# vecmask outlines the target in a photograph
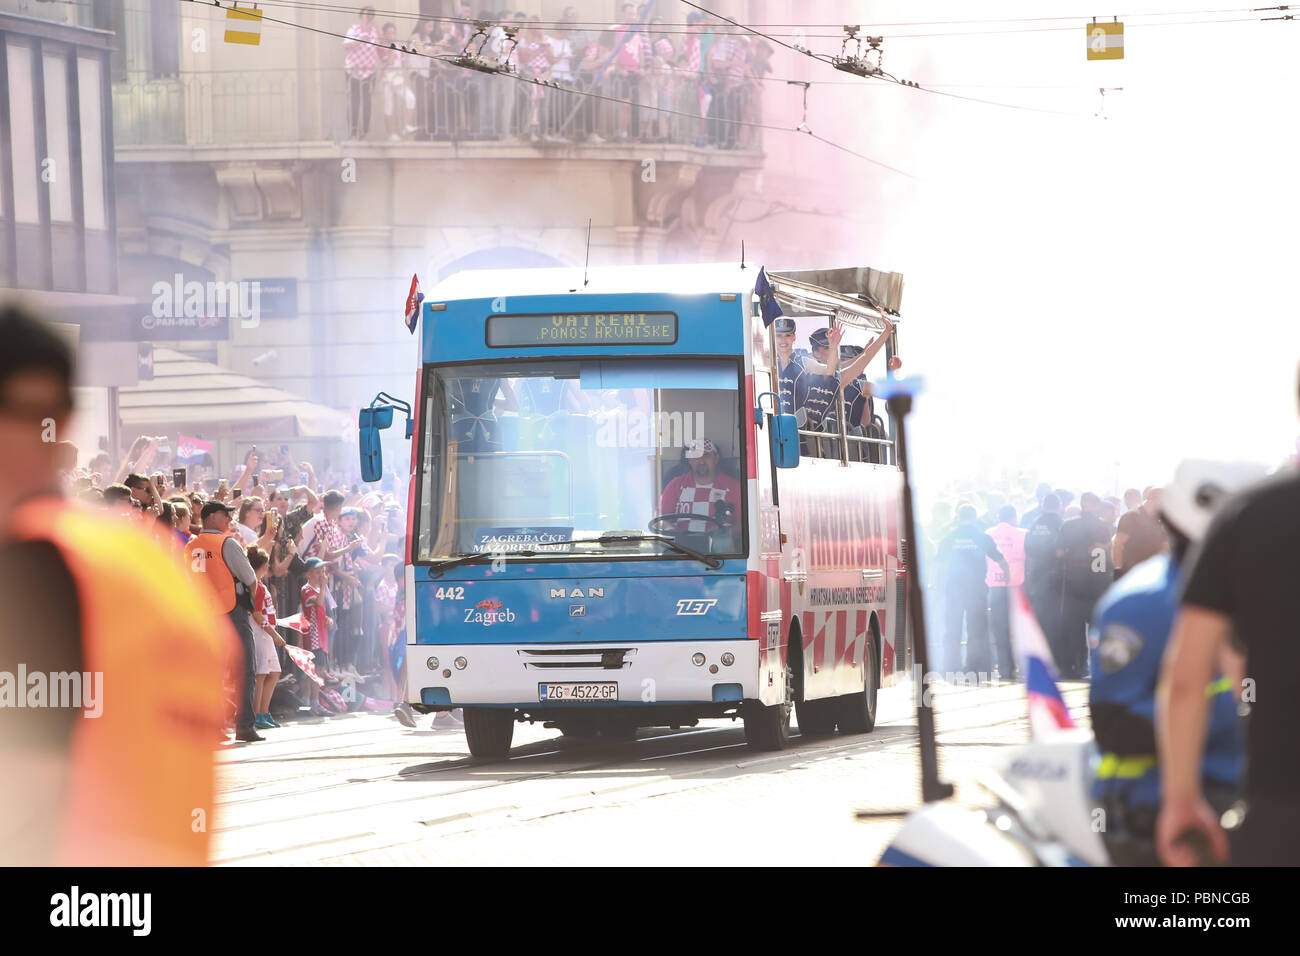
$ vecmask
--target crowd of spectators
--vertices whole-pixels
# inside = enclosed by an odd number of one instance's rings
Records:
[[[252,705],[257,730],[279,726],[277,716],[328,716],[350,709],[403,709],[403,571],[406,531],[404,499],[398,478],[389,472],[376,491],[345,485],[341,474],[327,471],[328,481],[321,482],[311,461],[293,459],[286,446],[260,454],[254,447],[230,476],[217,476],[210,463],[174,467],[174,453],[165,438],[139,437],[114,472],[104,452],[78,470],[76,449],[69,446],[62,475],[66,493],[131,520],[146,523],[160,542],[175,550],[178,561],[190,562],[187,546],[196,535],[217,530],[237,541],[257,583],[248,589],[248,623],[254,640]],[[296,663],[288,645],[308,651],[317,680]],[[238,697],[238,675],[232,675],[232,701]],[[404,708],[398,718],[409,725],[412,717]],[[230,521],[215,521],[225,511]]]
[[[1073,680],[1087,677],[1087,633],[1097,601],[1113,581],[1144,560],[1168,549],[1169,539],[1159,517],[1159,488],[1128,489],[1122,497],[1102,497],[1086,490],[1079,494],[1041,482],[1032,495],[1008,501],[1009,493],[991,491],[933,503],[923,535],[922,572],[926,582],[927,614],[936,670],[991,679],[994,670],[1001,679],[1019,679],[1010,641],[1009,588],[1022,587],[1042,628],[1062,676]]]
[[[756,125],[762,122],[760,86],[771,69],[772,44],[709,20],[699,12],[688,14],[686,31],[664,27],[662,17],[647,18],[647,5],[622,4],[619,24],[595,29],[579,20],[577,7],[565,7],[562,24],[548,23],[519,11],[479,9],[465,2],[446,20],[422,19],[407,37],[392,23],[377,24],[374,7],[364,7],[343,44],[347,78],[349,139],[368,137],[374,87],[378,84],[388,139],[488,140],[517,139],[532,142],[675,142],[722,149],[751,149],[759,146]],[[449,59],[469,55],[506,68],[516,75],[610,98],[572,95],[455,65]]]

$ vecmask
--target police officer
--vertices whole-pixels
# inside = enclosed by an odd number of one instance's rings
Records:
[[[1063,676],[1069,679],[1084,678],[1087,659],[1086,630],[1092,619],[1093,608],[1113,578],[1110,560],[1110,531],[1100,518],[1100,500],[1094,493],[1086,492],[1080,498],[1081,515],[1063,522],[1058,536],[1057,551],[1061,561],[1062,584],[1059,626],[1056,630],[1056,643],[1051,649]]]
[[[1092,676],[1090,695],[1091,721],[1101,757],[1093,787],[1094,804],[1104,811],[1103,839],[1114,864],[1157,866],[1154,837],[1160,794],[1160,776],[1156,758],[1155,717],[1157,680],[1177,608],[1188,548],[1202,537],[1221,496],[1211,498],[1197,492],[1210,483],[1224,494],[1264,474],[1263,467],[1207,461],[1184,461],[1161,501],[1162,518],[1170,531],[1171,554],[1159,554],[1135,566],[1106,592],[1096,608],[1095,636],[1090,653]],[[1220,815],[1236,800],[1243,763],[1243,738],[1233,681],[1219,677],[1207,688],[1212,704],[1200,778],[1209,803]]]
[[[991,650],[988,637],[986,570],[986,559],[994,561],[1005,575],[1009,576],[1008,563],[990,536],[980,528],[975,507],[964,503],[957,511],[958,526],[940,543],[938,558],[940,564],[946,565],[945,596],[946,616],[945,639],[945,667],[986,675],[991,672]],[[961,648],[963,620],[966,628],[966,658],[963,666]]]
[[[1059,626],[1061,579],[1057,540],[1062,523],[1060,500],[1054,492],[1044,493],[1038,509],[1039,516],[1028,526],[1024,543],[1025,555],[1025,592],[1040,625],[1051,646],[1057,646],[1056,632]]]

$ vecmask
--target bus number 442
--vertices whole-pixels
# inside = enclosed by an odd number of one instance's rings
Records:
[[[705,615],[717,603],[716,599],[682,599],[677,602],[676,615]]]

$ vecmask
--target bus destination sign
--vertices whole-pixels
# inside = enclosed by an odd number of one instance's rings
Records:
[[[670,312],[624,312],[491,315],[486,319],[486,344],[491,347],[559,346],[571,345],[614,346],[632,344],[674,344],[677,338],[677,314]]]

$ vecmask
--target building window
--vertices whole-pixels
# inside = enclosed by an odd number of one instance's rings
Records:
[[[83,181],[84,227],[88,230],[104,230],[108,228],[107,220],[105,186],[104,138],[102,122],[102,98],[101,61],[96,57],[78,56],[78,74],[81,150]]]
[[[69,141],[68,80],[68,59],[64,53],[47,52],[43,57],[47,156],[44,162],[43,172],[50,199],[50,218],[52,222],[73,222],[73,198]]]
[[[127,68],[124,38],[126,33],[125,26],[126,22],[124,6],[124,0],[98,0],[93,4],[94,14],[94,26],[98,29],[109,31],[117,35],[111,51],[111,69],[113,82],[122,82],[126,80]]]
[[[35,85],[32,68],[32,48],[9,37],[7,44],[11,147],[12,154],[14,218],[17,223],[39,223],[38,187],[39,177],[35,136]]]
[[[151,43],[150,72],[151,79],[179,76],[180,30],[180,5],[174,0],[152,0],[152,16],[150,20]]]

